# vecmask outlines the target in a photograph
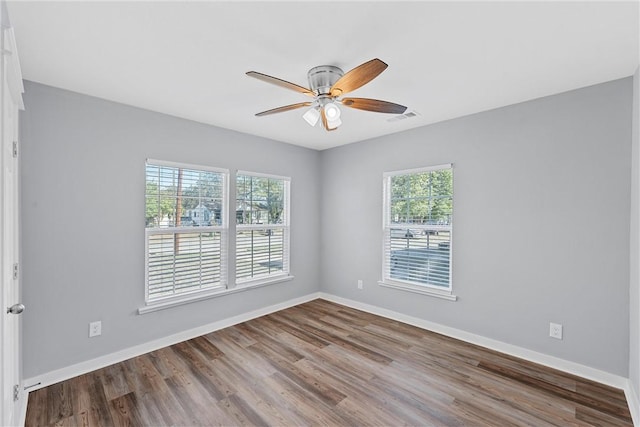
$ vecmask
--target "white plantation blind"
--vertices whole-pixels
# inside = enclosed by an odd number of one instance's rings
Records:
[[[275,228],[264,228],[260,229],[246,229],[237,231],[236,245],[236,277],[239,279],[256,278],[273,275],[284,274],[289,271],[288,258],[285,244],[287,231],[283,228],[279,229]]]
[[[451,291],[451,247],[453,204],[453,177],[451,164],[434,167],[387,173],[384,178],[383,281],[403,283],[413,286],[422,286],[444,291]]]
[[[222,267],[221,263],[222,243],[222,232],[212,230],[196,233],[182,233],[164,230],[149,230],[147,240],[148,270],[147,274],[148,284],[148,300],[215,287],[222,285]],[[180,249],[175,250],[177,241]]]
[[[153,302],[187,294],[226,287],[226,250],[227,222],[225,217],[227,210],[226,171],[218,169],[153,160],[148,160],[146,166],[146,302]]]
[[[289,198],[290,178],[259,174],[239,171],[236,178],[236,281],[240,283],[269,278],[276,276],[284,276],[289,274]]]

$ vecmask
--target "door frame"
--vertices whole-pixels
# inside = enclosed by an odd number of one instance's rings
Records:
[[[8,169],[11,177],[11,185],[7,187],[7,180],[0,185],[0,228],[1,234],[0,249],[0,343],[2,348],[0,352],[0,425],[23,425],[26,412],[26,400],[22,384],[20,317],[6,312],[7,308],[20,301],[20,255],[19,192],[18,127],[19,110],[24,109],[22,98],[24,90],[13,30],[8,24],[6,13],[6,5],[2,2],[1,14],[0,53],[0,163],[3,179]]]

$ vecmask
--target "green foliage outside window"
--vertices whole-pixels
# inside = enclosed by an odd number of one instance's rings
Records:
[[[239,224],[283,224],[284,198],[284,184],[281,179],[277,179],[244,175],[238,175],[236,184],[237,194],[237,220]]]
[[[399,175],[391,177],[391,223],[405,223],[447,225],[451,223],[453,184],[451,169],[424,172],[417,174]]]

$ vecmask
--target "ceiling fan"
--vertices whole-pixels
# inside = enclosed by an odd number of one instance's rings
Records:
[[[328,131],[336,130],[342,123],[340,119],[341,112],[337,104],[357,109],[381,113],[400,114],[404,113],[407,107],[386,101],[366,98],[343,98],[342,95],[357,89],[374,79],[389,66],[379,59],[375,58],[356,67],[345,74],[339,67],[328,65],[317,66],[308,71],[309,88],[305,87],[274,77],[254,71],[246,72],[248,76],[307,95],[314,100],[284,106],[257,113],[256,116],[264,116],[306,107],[310,107],[303,117],[311,126],[315,126],[321,117],[324,128]]]

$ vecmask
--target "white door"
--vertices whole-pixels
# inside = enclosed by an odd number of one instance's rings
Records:
[[[19,68],[15,63],[17,59],[12,30],[2,29],[2,53],[0,87],[1,110],[0,119],[2,146],[0,153],[0,163],[2,168],[0,190],[0,270],[1,274],[0,307],[0,338],[1,348],[0,352],[1,364],[0,375],[2,387],[1,394],[2,398],[0,420],[0,425],[16,425],[20,422],[23,399],[21,380],[21,366],[19,326],[20,314],[23,309],[19,302],[19,218],[17,138],[18,134],[18,111],[21,101],[16,99],[16,93],[21,94],[22,83],[19,74]]]

